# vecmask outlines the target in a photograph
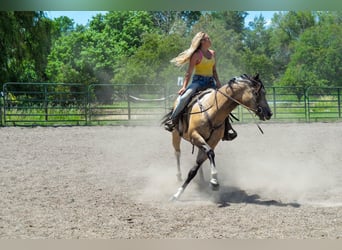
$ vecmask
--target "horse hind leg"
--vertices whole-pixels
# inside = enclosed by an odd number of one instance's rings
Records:
[[[204,181],[204,178],[203,173],[201,167],[203,163],[207,158],[207,157],[204,151],[199,149],[196,160],[196,165],[192,168],[190,170],[188,174],[187,178],[183,184],[171,198],[170,200],[173,201],[179,199],[179,198],[184,191],[185,189],[191,181],[196,175],[199,170],[200,170],[200,175],[201,181]]]
[[[202,162],[199,162],[197,161],[195,166],[192,168],[190,170],[188,174],[187,178],[183,184],[180,188],[178,188],[177,192],[169,199],[172,201],[178,200],[180,196],[181,196],[185,189],[193,178],[195,177],[198,171],[201,166]]]
[[[177,175],[176,173],[177,179],[178,181],[182,181],[182,178],[180,164],[180,158],[181,154],[180,147],[181,138],[177,131],[174,130],[172,133],[172,142],[175,152],[176,159],[177,163]]]

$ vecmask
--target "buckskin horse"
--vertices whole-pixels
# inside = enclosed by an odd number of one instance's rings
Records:
[[[272,113],[266,99],[266,90],[258,74],[252,77],[244,74],[239,77],[233,78],[229,82],[218,89],[209,89],[192,98],[192,100],[179,118],[179,121],[172,132],[172,143],[174,148],[177,161],[177,176],[179,181],[181,181],[180,158],[180,143],[182,138],[194,145],[199,149],[197,154],[196,163],[190,170],[184,183],[171,198],[170,200],[177,200],[181,195],[190,182],[196,175],[202,164],[208,158],[210,162],[211,176],[210,185],[213,190],[219,190],[218,174],[215,163],[215,155],[214,150],[217,145],[223,136],[225,120],[238,105],[242,106],[251,111],[262,120],[270,120]],[[163,125],[172,112],[172,109],[170,113],[166,114],[162,122]]]

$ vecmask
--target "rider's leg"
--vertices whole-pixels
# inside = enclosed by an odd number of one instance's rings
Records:
[[[229,116],[225,119],[225,128],[224,135],[222,139],[224,141],[226,140],[230,141],[236,138],[237,136],[237,132],[233,129],[229,120],[230,119]]]
[[[197,86],[195,85],[191,86],[190,85],[182,95],[178,97],[177,104],[172,113],[169,119],[165,124],[165,129],[171,131],[173,130],[174,126],[175,126],[179,115],[183,110],[188,103],[190,99],[195,93],[197,89]]]

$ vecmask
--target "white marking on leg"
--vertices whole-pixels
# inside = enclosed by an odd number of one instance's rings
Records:
[[[211,185],[214,190],[217,190],[219,186],[218,177],[217,178],[218,174],[217,170],[214,164],[211,164],[211,179],[210,181]]]
[[[178,181],[182,181],[181,171],[180,166],[180,158],[181,152],[175,151],[175,155],[177,160],[177,179]]]
[[[171,197],[171,200],[176,200],[180,197],[184,190],[183,186],[182,188],[181,186],[176,193]]]
[[[216,167],[215,168],[214,164],[211,163],[211,178],[212,176],[211,183],[213,180],[216,181],[218,184],[217,177],[218,173]]]

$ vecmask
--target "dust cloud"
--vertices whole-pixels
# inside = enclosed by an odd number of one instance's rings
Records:
[[[257,196],[259,200],[273,200],[285,203],[297,203],[303,205],[307,204],[321,206],[342,206],[342,176],[339,167],[342,157],[340,153],[342,149],[341,143],[335,138],[342,138],[342,131],[334,129],[340,123],[334,124],[317,123],[319,124],[262,124],[265,134],[261,135],[255,125],[234,125],[239,134],[236,140],[229,142],[220,142],[216,149],[216,161],[221,189],[218,193],[210,191],[208,183],[200,184],[198,176],[186,189],[180,200],[203,201],[201,202],[213,201],[212,197],[219,195],[230,195],[239,192],[243,193],[246,198],[238,198],[240,202],[248,201],[248,197]],[[162,152],[147,168],[140,172],[140,176],[144,178],[146,183],[140,196],[141,200],[166,200],[174,193],[181,184],[176,181],[176,161],[171,144],[171,138],[170,134],[160,135],[168,138],[168,140],[161,140],[155,149]],[[194,163],[197,151],[192,155],[192,146],[183,140],[181,162],[183,180],[187,175],[188,171]],[[202,166],[207,183],[210,177],[209,165],[207,161]]]

